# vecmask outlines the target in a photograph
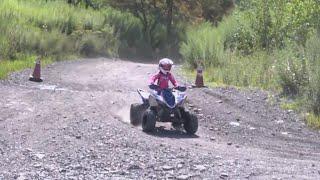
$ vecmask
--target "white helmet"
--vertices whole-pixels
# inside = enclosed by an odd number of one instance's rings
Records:
[[[165,74],[169,73],[172,67],[173,63],[173,62],[172,60],[167,58],[164,58],[160,60],[159,63],[159,70],[164,74]]]

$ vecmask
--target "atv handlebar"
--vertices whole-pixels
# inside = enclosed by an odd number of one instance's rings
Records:
[[[150,89],[155,90],[159,89],[159,86],[154,84],[150,84],[149,87]]]
[[[187,87],[183,86],[178,86],[173,89],[176,89],[179,91],[184,92],[187,90]]]
[[[188,89],[184,86],[179,86],[172,88],[167,88],[171,90],[175,89],[181,92],[184,92]],[[158,90],[161,88],[159,86],[154,84],[150,84],[149,87],[150,89],[154,90]]]

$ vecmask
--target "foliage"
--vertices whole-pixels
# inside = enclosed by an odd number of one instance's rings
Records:
[[[49,1],[38,1],[34,0],[26,1],[13,0],[11,1],[0,1],[0,29],[2,33],[0,35],[0,59],[16,59],[19,54],[40,54],[59,57],[70,54],[80,54],[87,55],[87,53],[82,53],[83,45],[92,42],[92,51],[90,55],[94,55],[117,56],[120,40],[125,44],[125,38],[119,37],[129,32],[132,27],[131,22],[136,19],[128,13],[121,13],[111,8],[107,8],[100,11],[96,11],[91,9],[85,9],[78,7],[68,6],[65,2],[51,0]],[[116,24],[110,17],[114,17],[117,16],[117,22],[121,22],[125,28],[115,30]]]
[[[142,25],[142,31],[145,39],[149,44],[153,50],[162,46],[166,41],[173,33],[172,28],[173,17],[175,17],[174,12],[174,8],[183,8],[187,7],[188,11],[191,11],[190,7],[185,5],[187,1],[178,1],[168,0],[164,1],[158,0],[146,0],[138,1],[122,0],[117,1],[109,1],[108,3],[112,6],[119,9],[123,10],[127,10],[137,17],[140,21]],[[193,2],[189,2],[189,6]]]
[[[280,87],[282,87],[282,91],[284,95],[295,96],[300,94],[303,92],[305,85],[306,87],[308,76],[307,78],[306,64],[306,60],[302,57],[300,56],[302,52],[297,48],[287,48],[287,49],[279,51],[276,58],[277,58],[277,68],[279,83]]]
[[[315,35],[317,36],[314,36],[307,42],[306,55],[307,62],[306,63],[307,65],[308,81],[306,93],[306,97],[308,105],[308,108],[315,113],[315,114],[320,115],[320,51],[319,53],[320,45],[320,35]]]
[[[282,101],[285,101],[281,103],[280,106],[282,109],[292,111],[297,111],[297,112],[301,110],[301,106],[302,106],[304,102],[300,99],[293,101],[287,101],[286,99]]]
[[[246,19],[252,23],[252,28],[255,33],[255,39],[259,48],[262,48],[271,51],[275,49],[282,49],[286,47],[288,41],[293,41],[299,45],[304,46],[307,40],[310,36],[315,28],[319,25],[319,12],[320,14],[319,1],[317,0],[280,0],[282,1],[274,0],[249,0],[247,1],[242,1],[238,2],[238,9],[246,14]]]
[[[184,41],[181,46],[180,51],[183,57],[188,63],[192,68],[196,68],[198,65],[205,66],[217,66],[222,63],[223,58],[221,53],[223,53],[223,40],[220,38],[223,38],[222,32],[215,29],[214,30],[212,25],[208,23],[204,23],[196,28],[192,28],[187,31],[185,43]]]
[[[202,12],[202,17],[207,21],[209,21],[215,24],[218,24],[223,18],[225,14],[229,14],[234,7],[234,1],[232,0],[202,0],[200,1]]]
[[[177,46],[177,42],[181,40],[181,32],[183,32],[185,26],[181,26],[182,23],[196,23],[204,19],[206,19],[216,23],[233,6],[233,0],[217,0],[213,1],[203,0],[188,1],[180,0],[143,0],[139,1],[123,0],[114,1],[110,0],[108,2],[111,6],[122,10],[126,10],[132,13],[140,20],[143,27],[142,30],[144,37],[153,50],[159,49],[162,51],[168,51],[168,53]]]
[[[315,128],[320,129],[320,116],[316,115],[312,113],[308,113],[306,116],[306,121],[309,126]]]
[[[187,31],[185,40],[181,43],[180,52],[189,67],[195,68],[199,65],[205,67],[205,76],[209,81],[213,81],[219,84],[223,84],[239,86],[250,86],[281,91],[283,95],[290,96],[299,101],[304,101],[298,104],[315,115],[320,115],[320,57],[319,52],[320,44],[319,40],[320,34],[320,8],[318,0],[285,0],[281,1],[275,0],[252,0],[246,1],[238,0],[236,9],[230,16],[225,18],[216,27],[206,23],[196,27],[190,26]]]
[[[307,110],[308,110],[315,114],[320,115],[320,55],[319,51],[320,45],[320,40],[319,36],[315,34],[308,40],[306,44],[306,48],[302,48],[298,49],[292,48],[285,51],[282,55],[277,57],[279,64],[278,74],[279,76],[279,84],[282,88],[285,95],[293,96],[299,98],[304,98]]]

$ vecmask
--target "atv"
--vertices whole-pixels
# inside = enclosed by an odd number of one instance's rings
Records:
[[[131,105],[130,110],[130,123],[135,126],[141,123],[143,131],[148,132],[152,132],[155,128],[156,122],[171,122],[174,127],[181,127],[182,125],[188,134],[195,134],[198,128],[198,120],[195,114],[188,111],[184,106],[187,96],[185,95],[186,87],[178,86],[180,87],[164,89],[164,90],[158,92],[159,86],[155,85],[150,85],[149,88],[150,88],[149,92],[139,89],[137,91],[140,96],[142,100],[142,103],[136,103]]]

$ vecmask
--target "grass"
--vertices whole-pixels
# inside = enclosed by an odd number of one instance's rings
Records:
[[[280,88],[277,84],[275,64],[273,60],[273,56],[270,56],[263,52],[258,52],[248,56],[238,56],[234,54],[226,54],[222,65],[216,66],[207,66],[204,71],[204,78],[207,84],[210,84],[214,86],[228,86],[258,88],[257,87],[264,89],[279,91]],[[185,66],[183,71],[190,71],[186,75],[191,74],[195,77],[195,71]]]
[[[315,29],[309,29],[310,33],[310,37],[306,42],[304,46],[296,42],[296,40],[289,37],[281,41],[267,37],[278,46],[264,46],[259,37],[261,36],[254,25],[258,19],[252,19],[253,16],[244,12],[237,12],[224,19],[218,26],[213,26],[207,23],[202,24],[196,27],[192,27],[188,29],[185,40],[181,44],[180,52],[187,65],[184,71],[191,71],[184,74],[192,74],[194,80],[195,74],[194,69],[199,66],[205,68],[204,75],[206,85],[219,86],[231,86],[243,88],[259,88],[284,95],[294,100],[289,103],[284,99],[281,105],[283,109],[294,110],[300,112],[311,112],[315,115],[308,117],[311,119],[309,124],[319,127],[317,124],[320,114],[320,55],[319,51],[320,43],[320,37],[316,34]]]
[[[260,87],[264,89],[278,88],[275,76],[275,63],[276,65],[274,55],[262,50],[258,50],[248,53],[251,46],[249,42],[254,41],[251,36],[253,33],[250,26],[250,22],[248,22],[241,16],[231,16],[224,19],[217,28],[208,23],[201,24],[200,26],[188,28],[185,41],[181,43],[181,47],[180,51],[189,68],[195,68],[199,66],[205,67],[204,75],[208,82],[215,85],[230,85],[238,87]],[[245,49],[242,51],[237,51],[238,48]],[[241,44],[237,43],[238,41],[245,42]],[[239,37],[241,32],[242,38]]]
[[[3,61],[0,61],[0,79],[4,79],[8,77],[8,76],[11,72],[18,71],[22,70],[26,68],[32,68],[35,66],[35,62],[36,56],[27,56],[29,57],[24,57],[18,60],[12,61],[7,60]],[[53,62],[52,58],[44,58],[46,59],[42,59],[41,64],[43,66],[44,66]]]
[[[28,1],[14,0],[0,2],[0,60],[7,59],[16,60],[19,54],[37,54],[53,56],[61,56],[68,55],[101,56],[117,57],[120,43],[127,44],[126,40],[130,38],[130,42],[135,43],[135,37],[139,36],[137,39],[141,38],[140,25],[140,21],[131,14],[113,9],[107,7],[98,11],[89,8],[87,9],[68,5],[65,1],[61,1],[29,0]]]
[[[320,116],[318,115],[313,114],[315,113],[307,113],[306,116],[306,122],[308,125],[308,126],[313,128],[320,129]]]
[[[56,1],[34,0],[23,1],[19,0],[0,1],[0,79],[6,78],[10,72],[17,71],[34,66],[34,60],[36,55],[43,55],[47,58],[43,61],[42,65],[58,60],[64,59],[71,56],[88,56],[92,57],[97,56],[118,57],[119,48],[121,43],[126,44],[128,40],[133,44],[141,36],[139,20],[129,13],[123,12],[107,7],[98,11],[89,8],[87,9],[68,5],[65,1]],[[131,39],[127,40],[130,35]]]
[[[285,100],[283,100],[280,105],[281,108],[285,110],[288,110],[299,111],[300,109],[303,105],[303,101],[299,100],[296,100],[288,102]]]
[[[220,64],[222,59],[223,47],[223,43],[222,45],[223,40],[218,37],[223,37],[222,32],[215,30],[211,24],[205,23],[195,28],[191,27],[187,32],[186,39],[181,45],[180,52],[185,60],[186,60],[191,67],[195,68],[199,65],[204,66],[212,65],[216,66]]]

